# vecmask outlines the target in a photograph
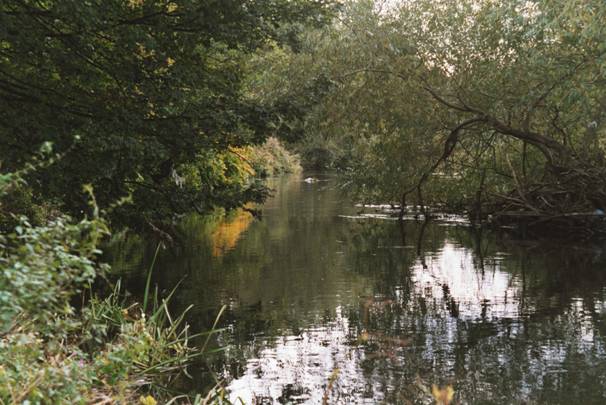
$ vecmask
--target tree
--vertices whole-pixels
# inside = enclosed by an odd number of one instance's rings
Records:
[[[443,1],[417,0],[398,4],[367,1],[348,2],[337,21],[324,31],[310,53],[310,58],[322,64],[334,86],[320,107],[307,117],[306,127],[326,133],[338,141],[348,157],[346,176],[365,198],[443,205],[442,209],[464,210],[495,214],[516,212],[560,218],[605,207],[606,195],[604,163],[606,34],[603,24],[606,8],[603,2],[584,0],[569,2],[554,0],[518,1]]]
[[[5,0],[0,3],[0,149],[3,170],[14,170],[28,161],[44,142],[51,141],[56,152],[63,156],[56,163],[37,173],[29,182],[38,198],[56,202],[62,210],[79,214],[87,205],[80,191],[82,184],[93,184],[100,206],[107,206],[122,197],[131,196],[131,202],[116,210],[116,216],[141,221],[165,220],[174,214],[205,210],[215,205],[231,206],[262,197],[262,187],[238,177],[237,156],[230,152],[231,148],[263,142],[274,113],[247,96],[243,88],[244,65],[250,55],[270,41],[275,44],[296,43],[295,28],[308,24],[321,25],[328,20],[333,5],[328,1],[254,0],[250,1],[144,0]]]

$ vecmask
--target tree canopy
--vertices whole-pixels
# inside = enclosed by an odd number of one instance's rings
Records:
[[[29,182],[35,197],[53,202],[66,212],[79,213],[86,207],[86,198],[81,192],[82,184],[91,184],[102,208],[128,195],[132,200],[117,210],[116,216],[149,220],[170,218],[171,214],[205,210],[212,206],[235,206],[262,196],[262,188],[240,176],[239,158],[230,148],[260,143],[267,137],[275,112],[250,97],[243,85],[247,62],[253,52],[266,47],[286,45],[296,47],[298,32],[305,26],[320,26],[329,20],[333,5],[326,1],[253,0],[249,1],[145,0],[9,0],[0,2],[0,152],[3,170],[13,171],[32,159],[44,143],[50,141],[61,158],[43,170],[36,171]]]
[[[606,200],[603,163],[604,158],[606,67],[606,4],[600,1],[518,0],[501,1],[485,0],[452,1],[416,0],[408,2],[351,1],[347,3],[332,26],[308,32],[303,53],[290,55],[284,66],[307,64],[300,75],[309,81],[322,76],[330,83],[330,92],[308,113],[302,126],[307,133],[306,140],[329,150],[351,184],[368,200],[415,202],[471,210],[481,204],[489,211],[518,211],[559,214],[585,211],[603,207]],[[293,97],[301,96],[294,88]]]
[[[0,16],[0,146],[3,169],[14,170],[30,158],[48,140],[63,158],[32,177],[33,196],[53,201],[69,212],[78,212],[87,206],[79,185],[92,184],[102,207],[128,195],[132,201],[116,210],[119,218],[144,217],[147,221],[214,206],[236,206],[263,196],[263,187],[247,175],[237,148],[262,142],[268,135],[277,135],[297,145],[305,161],[340,169],[349,183],[364,199],[447,207],[456,210],[566,215],[605,207],[604,136],[606,51],[605,4],[596,0],[546,0],[380,1],[354,0],[345,2],[272,0],[268,1],[49,1],[3,1]]]

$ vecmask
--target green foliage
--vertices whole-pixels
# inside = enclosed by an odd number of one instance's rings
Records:
[[[23,217],[13,233],[1,236],[0,241],[3,253],[0,262],[3,276],[0,283],[1,330],[6,331],[21,321],[31,322],[42,335],[68,334],[72,328],[70,324],[73,309],[70,304],[70,299],[91,283],[99,270],[93,261],[98,241],[105,229],[101,222],[85,220],[79,223],[73,224],[66,218],[59,218],[42,227],[33,227]],[[19,321],[18,316],[24,318]]]
[[[31,188],[17,185],[6,195],[0,198],[0,229],[10,229],[17,225],[18,221],[18,216],[23,215],[31,219],[34,224],[42,223],[46,216],[43,206],[35,201]]]
[[[606,6],[603,2],[588,0],[569,2],[558,0],[516,1],[423,1],[397,2],[347,1],[333,26],[306,31],[300,52],[265,58],[276,74],[260,84],[267,94],[280,94],[281,88],[302,99],[311,95],[301,83],[313,84],[321,76],[329,85],[297,125],[305,132],[304,155],[333,158],[332,165],[342,169],[349,188],[367,199],[398,203],[406,190],[409,199],[467,209],[478,201],[497,201],[509,207],[540,212],[584,211],[606,202],[606,185],[603,174],[605,125],[604,94],[606,83],[606,32],[603,27]],[[294,86],[282,87],[285,70]],[[423,183],[422,196],[417,193],[417,184]]]
[[[193,359],[206,352],[194,349],[189,340],[196,337],[188,334],[188,328],[181,325],[182,317],[172,320],[166,316],[166,302],[159,306],[149,319],[136,305],[126,309],[119,298],[120,293],[117,288],[112,295],[103,300],[94,297],[84,309],[78,320],[72,319],[74,326],[78,326],[66,341],[58,336],[43,338],[29,325],[16,327],[0,339],[0,397],[4,403],[21,403],[27,400],[33,403],[88,403],[102,401],[126,403],[134,403],[141,392],[158,399],[168,399],[172,396],[164,388],[175,383]]]
[[[250,163],[256,174],[264,177],[297,172],[301,169],[298,156],[291,153],[282,145],[276,137],[271,137],[262,145],[249,148],[247,155],[250,157]]]
[[[314,31],[305,30],[301,34],[300,43],[296,50],[289,51],[282,48],[271,47],[257,53],[248,64],[247,90],[252,97],[264,105],[269,105],[278,117],[272,129],[274,136],[286,142],[291,146],[296,145],[297,151],[302,158],[304,166],[324,168],[323,152],[333,153],[323,132],[310,126],[311,121],[309,117],[313,117],[323,106],[322,101],[329,95],[335,84],[330,78],[330,73],[323,62],[315,59],[315,47],[322,42],[323,38]]]
[[[179,0],[160,2],[154,0],[130,1],[34,1],[2,2],[0,9],[0,146],[4,171],[18,170],[44,142],[51,141],[64,158],[29,176],[33,192],[44,200],[56,200],[64,212],[79,216],[87,207],[87,200],[75,192],[84,184],[93,184],[100,206],[105,207],[124,196],[132,196],[131,201],[115,210],[116,217],[134,223],[170,219],[170,215],[191,212],[198,206],[222,206],[225,202],[221,192],[207,194],[208,189],[230,188],[229,196],[236,193],[230,182],[224,183],[224,173],[214,171],[203,180],[205,187],[196,191],[193,183],[184,192],[176,183],[190,165],[214,166],[216,156],[227,152],[229,148],[262,143],[269,132],[269,124],[274,116],[273,110],[249,97],[245,89],[246,63],[256,50],[269,44],[296,46],[298,32],[306,25],[319,26],[329,19],[334,6],[326,1],[255,0],[250,2]],[[239,189],[238,201],[259,197],[260,187]]]
[[[53,164],[60,156],[56,155],[51,155],[53,149],[51,142],[44,142],[37,153],[32,159],[19,170],[14,172],[0,173],[0,230],[11,230],[18,225],[20,217],[24,216],[35,225],[41,224],[45,221],[52,217],[57,217],[59,214],[54,210],[52,201],[42,201],[34,195],[32,188],[25,182],[24,177],[36,171]]]
[[[125,301],[119,282],[109,297],[99,297],[91,287],[92,283],[108,271],[108,266],[98,263],[98,244],[108,233],[105,222],[96,216],[98,210],[92,200],[91,209],[95,216],[76,222],[67,217],[59,217],[42,226],[34,226],[23,216],[13,231],[0,234],[0,345],[0,402],[13,404],[30,403],[134,403],[141,394],[150,395],[146,401],[167,400],[172,396],[166,387],[177,383],[178,378],[186,374],[187,367],[194,358],[209,352],[203,347],[197,350],[190,342],[196,338],[183,323],[185,312],[176,318],[169,315],[167,304],[169,297],[161,301],[150,296],[148,288],[143,306]],[[0,195],[4,195],[17,185],[23,185],[22,172],[3,174],[0,178]]]

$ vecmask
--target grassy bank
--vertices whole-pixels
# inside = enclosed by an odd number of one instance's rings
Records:
[[[140,302],[133,301],[121,287],[120,282],[110,285],[105,276],[111,268],[99,262],[100,244],[110,233],[104,214],[99,212],[91,188],[86,189],[90,202],[87,218],[77,221],[54,210],[36,204],[24,179],[30,173],[50,163],[44,159],[20,172],[0,175],[0,272],[0,400],[1,404],[44,403],[133,403],[150,404],[171,402],[186,403],[206,403],[214,400],[213,393],[189,397],[181,395],[190,363],[195,359],[208,353],[205,349],[210,334],[192,335],[183,320],[185,314],[174,317],[169,314],[166,300],[159,297],[148,281]],[[270,138],[265,144],[231,151],[235,164],[239,166],[243,184],[263,177],[298,171],[300,167],[298,158],[287,151],[277,139]],[[103,289],[91,287],[98,284],[105,285]],[[230,166],[226,164],[224,170],[228,174]]]
[[[127,301],[118,281],[109,294],[98,296],[91,287],[95,281],[102,280],[109,267],[98,262],[99,243],[109,233],[106,224],[97,214],[93,202],[92,207],[93,217],[78,222],[62,215],[41,226],[32,225],[26,217],[15,218],[17,224],[12,231],[0,234],[0,354],[0,404],[138,403],[147,405],[172,401],[180,403],[203,403],[213,398],[174,396],[181,380],[188,377],[187,367],[193,359],[205,354],[204,345],[195,348],[191,340],[206,342],[208,337],[192,335],[183,320],[184,314],[172,318],[167,307],[167,299],[161,300],[148,284],[142,302]],[[0,193],[5,193],[20,182],[19,175],[11,174],[0,178]]]

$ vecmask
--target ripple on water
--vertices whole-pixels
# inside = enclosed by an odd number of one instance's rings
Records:
[[[174,296],[175,302],[195,306],[188,314],[193,328],[200,332],[211,326],[221,305],[228,304],[221,325],[227,327],[217,338],[218,344],[233,343],[222,359],[231,400],[241,396],[245,403],[322,403],[326,394],[330,403],[399,403],[412,402],[432,403],[431,384],[454,385],[456,403],[606,403],[606,258],[601,247],[572,248],[529,241],[512,241],[505,236],[442,224],[465,225],[463,218],[446,216],[424,228],[416,221],[404,221],[403,226],[395,225],[390,207],[353,207],[326,182],[310,185],[283,177],[276,192],[263,208],[263,219],[251,221],[235,214],[223,220],[191,220],[186,246],[161,252],[155,273],[162,290],[169,291],[186,277]],[[117,256],[127,264],[134,250]],[[149,263],[141,264],[141,274],[146,275]]]

